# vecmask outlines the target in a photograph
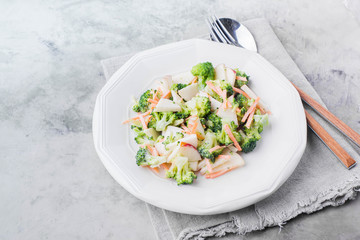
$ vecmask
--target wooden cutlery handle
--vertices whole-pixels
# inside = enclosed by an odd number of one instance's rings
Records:
[[[302,100],[306,102],[309,105],[321,115],[324,117],[331,123],[339,130],[350,139],[357,145],[360,147],[360,135],[339,119],[333,114],[326,109],[316,101],[307,94],[300,89],[295,85],[293,84],[299,93]]]
[[[354,166],[355,166],[356,162],[331,136],[306,110],[305,109],[305,113],[308,125],[333,153],[342,161],[345,166],[349,169]]]

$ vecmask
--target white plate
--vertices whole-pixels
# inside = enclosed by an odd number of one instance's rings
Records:
[[[138,53],[122,66],[111,78],[99,93],[96,103],[93,120],[93,132],[95,147],[100,158],[108,171],[125,189],[138,198],[156,206],[169,210],[182,213],[204,215],[221,213],[235,210],[245,207],[263,199],[279,188],[292,173],[299,161],[305,149],[307,128],[303,107],[298,93],[285,77],[273,66],[262,57],[256,53],[240,48],[198,39],[192,39],[162,46]],[[250,86],[265,103],[272,113],[270,117],[270,126],[265,128],[257,147],[253,152],[242,155],[246,163],[244,167],[233,171],[216,179],[206,179],[201,175],[190,185],[177,186],[174,180],[160,178],[147,169],[137,166],[135,162],[136,147],[133,138],[130,134],[129,125],[121,125],[122,121],[130,117],[131,96],[138,96],[150,86],[153,80],[165,75],[189,71],[196,63],[209,61],[216,65],[222,63],[233,68],[238,67],[250,76]]]

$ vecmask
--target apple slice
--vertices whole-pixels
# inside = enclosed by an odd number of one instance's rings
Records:
[[[196,148],[192,145],[185,143],[181,143],[180,146],[178,153],[180,155],[188,158],[189,162],[193,161],[197,161],[201,160],[201,157],[199,153]]]
[[[171,94],[173,98],[173,101],[178,104],[181,104],[183,100],[182,99],[176,92],[177,91],[171,90]]]
[[[219,65],[215,67],[215,79],[218,80],[226,80],[226,78],[225,65],[223,64],[219,64]]]
[[[232,69],[227,67],[225,68],[226,74],[226,81],[230,84],[232,85],[230,86],[234,86],[236,77],[236,72]]]
[[[196,161],[190,161],[189,164],[191,170],[196,171],[198,170],[198,162]]]
[[[161,156],[165,156],[170,152],[168,151],[167,151],[164,144],[161,143],[163,142],[158,142],[157,144],[156,142],[154,146],[158,152]]]
[[[160,80],[160,84],[162,89],[164,93],[168,92],[171,88],[172,84],[172,79],[171,75],[167,75],[165,76],[161,79]]]
[[[238,121],[236,113],[230,108],[225,109],[222,107],[221,106],[216,114],[220,117],[227,121],[231,122],[232,121],[237,125],[238,125]]]
[[[182,132],[183,130],[182,128],[171,126],[169,126],[165,129],[166,130],[162,132],[162,134],[166,140],[166,137],[173,135],[173,136],[178,132]]]
[[[178,91],[178,93],[181,97],[187,101],[191,100],[198,92],[198,84],[196,83],[192,83],[194,84],[189,85],[182,89]]]
[[[156,106],[154,110],[154,112],[176,112],[181,111],[181,107],[179,105],[172,101],[168,99],[161,98]]]
[[[152,128],[147,128],[149,129],[145,129],[143,130],[145,134],[149,137],[153,137],[153,140],[156,140],[159,135],[159,134],[156,130]]]
[[[183,138],[178,140],[178,141],[171,143],[167,145],[166,146],[167,149],[170,150],[174,149],[179,143],[186,143],[191,145],[195,147],[195,149],[198,145],[198,141],[197,136],[196,134],[189,134],[191,135],[187,135]]]
[[[172,76],[172,82],[178,84],[176,83],[188,84],[192,81],[194,77],[191,73],[192,72],[182,72],[184,73],[180,73]]]

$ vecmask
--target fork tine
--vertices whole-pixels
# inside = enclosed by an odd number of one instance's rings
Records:
[[[235,40],[225,27],[217,16],[214,13],[213,18],[215,18],[216,22],[218,22],[219,25],[221,29],[224,34],[228,39],[228,40],[234,44],[236,44],[236,41]]]
[[[215,25],[212,19],[210,18],[208,18],[209,23],[211,28],[212,28],[212,30],[218,38],[220,42],[225,43],[227,43],[226,39],[224,38],[219,30]]]
[[[218,37],[214,31],[213,27],[212,27],[210,22],[209,19],[206,19],[206,22],[208,26],[210,31],[210,35],[213,40],[217,42],[220,42],[221,44],[221,41]]]
[[[216,21],[213,17],[209,17],[211,23],[212,23],[211,25],[213,29],[219,37],[223,43],[232,44],[226,37],[221,30],[218,25]]]

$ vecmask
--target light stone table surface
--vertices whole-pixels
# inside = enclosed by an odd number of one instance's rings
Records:
[[[259,17],[266,17],[288,52],[331,110],[355,130],[360,132],[360,7],[358,0],[280,1],[257,0],[235,1],[174,1],[170,0],[148,1],[143,0],[125,1],[83,1],[50,1],[31,0],[27,1],[0,1],[0,8],[0,235],[1,239],[156,239],[144,203],[126,192],[115,182],[102,165],[94,149],[91,130],[92,116],[96,96],[105,82],[100,63],[100,59],[131,53],[163,44],[206,34],[207,29],[203,18],[210,13],[216,12],[220,16],[228,16],[243,20]],[[299,217],[287,223],[279,234],[279,228],[273,228],[243,236],[228,236],[232,239],[360,239],[360,198],[337,208],[327,208],[317,213]]]

